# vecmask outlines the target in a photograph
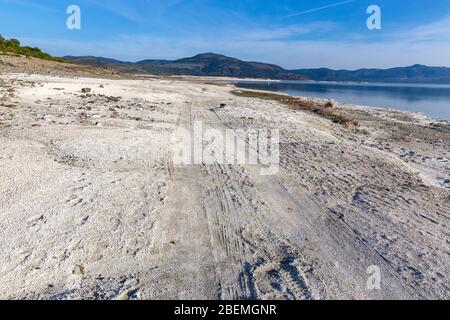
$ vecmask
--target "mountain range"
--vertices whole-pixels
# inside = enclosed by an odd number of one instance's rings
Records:
[[[122,72],[141,74],[168,75],[213,76],[222,77],[255,78],[282,80],[296,80],[370,82],[411,83],[429,83],[450,84],[450,68],[442,67],[431,67],[423,65],[415,65],[407,67],[401,67],[386,69],[361,69],[353,71],[347,70],[334,70],[325,68],[288,70],[276,65],[257,62],[244,61],[218,54],[210,53],[204,53],[193,57],[176,60],[144,60],[137,62],[128,62],[100,57],[86,56],[79,57],[67,56],[63,58],[73,63],[109,68]]]
[[[306,80],[307,78],[301,74],[288,71],[276,65],[256,62],[250,62],[211,53],[204,53],[193,57],[176,60],[145,60],[134,63],[99,57],[94,57],[90,56],[80,57],[66,56],[64,59],[74,63],[91,65],[110,68],[118,71],[132,73],[162,75],[178,75],[201,76],[233,77],[242,78],[257,78],[278,79],[301,80]]]

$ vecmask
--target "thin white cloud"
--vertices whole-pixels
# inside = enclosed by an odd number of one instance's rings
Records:
[[[333,30],[339,27],[336,23],[325,21],[319,21],[311,23],[300,25],[294,25],[278,27],[257,28],[248,30],[236,30],[233,33],[237,35],[236,38],[243,40],[263,41],[272,40],[292,40],[297,37],[311,34],[315,34],[315,35]]]
[[[136,4],[130,1],[116,0],[100,1],[102,0],[90,0],[90,3],[106,11],[108,11],[116,15],[124,18],[132,22],[139,24],[145,23],[151,21],[156,18],[161,18],[164,14],[175,6],[179,5],[185,2],[185,0],[176,0],[154,1],[146,0]]]
[[[0,3],[6,3],[12,5],[16,5],[23,6],[28,8],[32,8],[45,11],[56,11],[56,9],[52,7],[40,4],[35,1],[21,0],[0,0]]]
[[[336,3],[330,4],[325,6],[313,8],[311,9],[295,13],[284,16],[283,18],[289,18],[297,16],[304,15],[309,13],[313,13],[319,11],[331,8],[358,1],[359,0],[345,0],[347,1],[343,1]]]
[[[446,40],[450,40],[450,14],[437,21],[431,23],[418,26],[399,35],[406,38],[407,37],[415,40],[416,41],[438,40],[442,41]]]
[[[102,9],[124,18],[128,20],[133,22],[138,23],[145,21],[145,18],[137,8],[130,4],[125,1],[110,0],[108,1],[90,0],[90,3]]]

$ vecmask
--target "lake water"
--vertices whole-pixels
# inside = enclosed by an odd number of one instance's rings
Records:
[[[322,82],[290,81],[273,82],[255,81],[238,81],[234,83],[241,88],[267,90],[286,93],[290,95],[297,96],[315,97],[327,99],[333,99],[338,102],[354,104],[366,106],[388,108],[417,112],[420,112],[430,117],[437,119],[442,119],[450,121],[450,85],[407,84],[387,84],[381,83],[373,84]]]

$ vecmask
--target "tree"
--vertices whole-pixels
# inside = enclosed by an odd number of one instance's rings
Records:
[[[0,33],[0,51],[3,51],[1,52],[5,51],[5,40]]]
[[[11,40],[6,40],[6,45],[9,47],[16,48],[20,48],[20,41],[16,39],[9,39]]]

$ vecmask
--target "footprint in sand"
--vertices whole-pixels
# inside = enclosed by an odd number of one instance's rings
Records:
[[[78,197],[79,196],[72,195],[67,201],[66,199],[66,203],[71,207],[74,207],[83,205],[84,204],[84,200],[83,199]]]
[[[27,223],[29,227],[32,227],[38,224],[39,223],[44,221],[44,215],[39,214],[31,217],[27,220]]]

